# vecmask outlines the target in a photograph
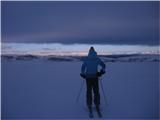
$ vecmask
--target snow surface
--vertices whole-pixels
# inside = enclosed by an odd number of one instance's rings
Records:
[[[87,108],[85,102],[85,97],[86,87],[84,84],[81,96],[78,102],[76,102],[76,98],[83,80],[79,75],[81,66],[81,61],[52,61],[44,59],[37,59],[25,61],[26,60],[10,60],[2,59],[1,69],[2,75],[1,81],[2,89],[2,119],[12,118],[13,119],[80,119],[88,119],[88,113]],[[110,119],[158,119],[159,117],[159,62],[116,62],[112,63],[110,62],[106,62],[106,74],[102,78],[103,87],[104,87],[108,102],[108,105],[105,104],[104,98],[102,93],[102,89],[100,89],[101,99],[101,107],[103,118]],[[94,114],[95,118],[98,118],[96,113],[94,107]]]

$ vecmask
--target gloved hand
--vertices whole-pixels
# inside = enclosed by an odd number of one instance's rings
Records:
[[[85,79],[86,78],[85,74],[81,73],[80,72],[80,76]]]
[[[97,72],[97,77],[100,77],[101,75],[101,73],[99,72]]]
[[[103,70],[99,71],[101,72],[97,72],[97,77],[101,77],[104,73],[105,75],[105,71]]]
[[[105,72],[102,68],[100,72],[102,76],[104,73],[105,75]]]

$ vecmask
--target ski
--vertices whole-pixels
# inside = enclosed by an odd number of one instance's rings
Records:
[[[98,117],[101,118],[102,118],[102,115],[100,111],[97,111]]]
[[[89,112],[89,118],[93,118],[94,117],[92,112]]]
[[[88,106],[89,110],[89,118],[93,118],[94,117],[93,114],[92,107],[90,106]]]
[[[99,106],[97,106],[96,109],[97,113],[99,118],[102,118],[102,114],[99,108]]]

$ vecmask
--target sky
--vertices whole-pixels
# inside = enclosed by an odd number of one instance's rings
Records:
[[[119,45],[143,45],[152,46],[159,45],[159,33],[158,29],[159,25],[158,23],[159,17],[159,8],[160,2],[144,1],[139,2],[135,1],[116,2],[112,1],[112,2],[107,1],[99,2],[72,2],[59,2],[53,1],[47,2],[19,1],[14,2],[10,1],[2,1],[2,5],[1,8],[2,12],[1,16],[2,28],[1,39],[2,43],[51,43],[74,44],[86,44]]]

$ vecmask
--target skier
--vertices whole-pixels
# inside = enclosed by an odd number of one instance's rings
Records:
[[[86,78],[86,84],[87,88],[86,95],[86,101],[89,111],[89,117],[92,118],[93,118],[92,107],[92,91],[93,89],[94,97],[94,103],[96,107],[97,112],[100,118],[101,117],[103,116],[101,115],[99,107],[100,103],[100,95],[99,90],[98,77],[99,77],[103,74],[105,73],[105,65],[103,61],[102,63],[102,60],[97,56],[97,52],[94,49],[94,47],[91,47],[89,51],[88,56],[85,58],[81,68],[81,74],[80,72],[81,78],[82,76],[85,80]],[[98,71],[98,65],[102,66],[101,67],[101,69],[99,73]]]

